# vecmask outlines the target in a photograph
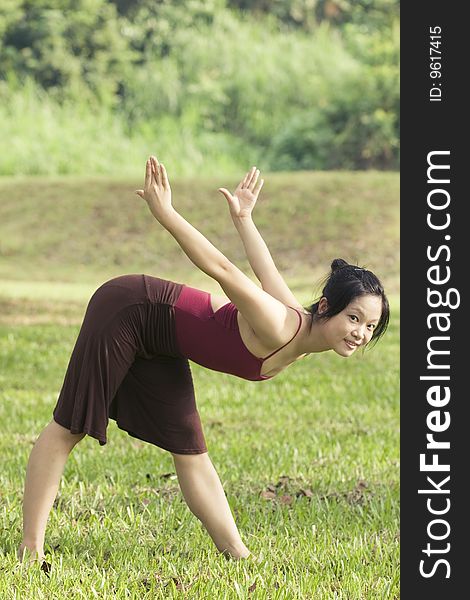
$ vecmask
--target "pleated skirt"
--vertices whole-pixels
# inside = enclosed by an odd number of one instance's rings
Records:
[[[107,427],[110,418],[116,421],[118,427],[132,436],[174,453],[195,454],[208,452],[199,414],[197,409],[192,376],[188,361],[179,351],[176,339],[174,306],[184,285],[143,274],[132,274],[113,278],[97,289],[90,300],[71,356],[57,403],[53,411],[54,420],[74,433],[86,433],[103,445],[107,443]]]

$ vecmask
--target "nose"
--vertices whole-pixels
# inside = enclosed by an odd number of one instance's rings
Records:
[[[359,341],[364,339],[365,333],[364,328],[362,327],[356,327],[351,333],[351,334],[355,339]]]

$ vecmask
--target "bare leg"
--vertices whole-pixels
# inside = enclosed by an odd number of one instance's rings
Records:
[[[225,555],[229,554],[228,558],[244,558],[252,555],[241,539],[219,477],[207,453],[190,455],[176,454],[172,453],[177,474],[182,493],[191,511],[202,523],[210,535],[219,551]]]
[[[44,540],[47,521],[57,493],[60,481],[66,461],[72,449],[86,434],[71,434],[69,430],[63,427],[52,420],[40,434],[31,452],[27,466],[24,492],[23,509],[23,541],[18,549],[17,556],[21,561],[30,552],[34,558],[40,559],[44,558]]]

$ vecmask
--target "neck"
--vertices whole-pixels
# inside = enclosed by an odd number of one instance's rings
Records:
[[[313,353],[323,352],[331,349],[327,343],[323,334],[323,329],[321,325],[321,321],[313,320],[311,315],[302,314],[303,320],[301,329],[296,339],[295,352],[299,355]]]

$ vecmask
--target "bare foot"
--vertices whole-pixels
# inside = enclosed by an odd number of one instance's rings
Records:
[[[250,562],[254,562],[256,563],[261,562],[261,558],[251,553],[246,547],[237,551],[233,548],[230,552],[227,548],[223,553],[224,557],[228,560],[246,560]]]
[[[244,557],[247,561],[255,563],[261,563],[263,559],[262,555],[258,556],[255,555],[251,553],[246,557]]]
[[[44,553],[42,549],[30,548],[22,543],[19,547],[17,553],[17,557],[21,563],[31,564],[37,562],[42,562],[46,559]]]

